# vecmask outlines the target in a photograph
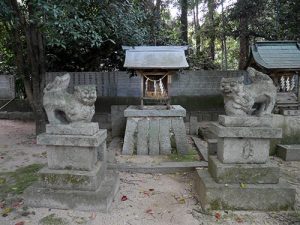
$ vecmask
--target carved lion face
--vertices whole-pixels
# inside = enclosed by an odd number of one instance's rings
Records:
[[[92,106],[95,102],[97,97],[96,88],[94,85],[83,85],[79,86],[75,86],[74,89],[74,95],[76,99],[83,104],[86,105]]]
[[[220,85],[220,91],[225,95],[230,95],[235,93],[239,93],[242,89],[243,85],[243,77],[239,77],[237,78],[222,78]]]

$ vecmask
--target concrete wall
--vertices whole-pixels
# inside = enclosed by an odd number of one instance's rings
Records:
[[[15,98],[15,81],[14,76],[10,75],[0,75],[0,100],[7,99],[11,99]]]

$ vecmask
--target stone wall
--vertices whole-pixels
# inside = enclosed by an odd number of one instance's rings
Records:
[[[92,84],[96,84],[98,96],[105,97],[140,97],[140,77],[136,76],[130,77],[130,73],[118,71],[116,72],[70,72],[71,78],[69,88],[72,92],[74,85]],[[222,77],[235,77],[246,73],[243,71],[210,71],[200,70],[198,71],[186,71],[178,72],[176,75],[172,76],[172,82],[170,88],[170,92],[171,96],[210,96],[219,95],[219,84]],[[63,75],[65,72],[52,72],[46,74],[46,83],[52,82],[57,75]]]

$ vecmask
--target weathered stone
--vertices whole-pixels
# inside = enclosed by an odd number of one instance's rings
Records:
[[[172,125],[172,129],[174,133],[175,137],[176,145],[177,152],[181,154],[187,154],[188,152],[188,148],[186,132],[185,127],[183,120],[183,118],[172,118],[172,122],[171,120]]]
[[[95,134],[99,131],[99,127],[98,123],[73,123],[69,124],[47,124],[46,127],[46,132],[47,134],[62,135],[76,135],[91,136]]]
[[[104,142],[97,147],[97,159],[100,161],[106,162],[107,158],[107,145],[105,140]]]
[[[202,140],[199,138],[192,136],[192,138],[198,150],[198,153],[199,151],[201,155],[204,160],[204,161],[208,161],[208,151],[207,146],[204,145]]]
[[[185,117],[186,115],[186,110],[182,107],[179,105],[172,105],[170,109],[160,109],[154,106],[146,106],[142,109],[141,110],[139,106],[129,106],[124,112],[124,116],[127,117]]]
[[[154,119],[149,121],[149,155],[159,155],[160,152],[159,147],[159,133],[160,135],[159,128],[159,121],[158,119]]]
[[[74,86],[74,94],[70,94],[66,91],[70,81],[70,74],[66,74],[61,77],[57,76],[54,81],[48,84],[44,89],[43,104],[50,124],[62,124],[67,122],[71,123],[76,122],[90,122],[95,112],[95,108],[94,104],[97,98],[96,89],[96,85],[90,85]]]
[[[48,134],[44,133],[37,136],[37,144],[44,145],[65,146],[72,146],[89,147],[93,146],[96,147],[103,143],[106,139],[107,135],[107,130],[98,130],[100,131],[91,136],[75,135],[56,135]]]
[[[108,171],[99,189],[95,191],[66,190],[60,190],[42,187],[37,184],[33,185],[26,189],[23,195],[26,200],[26,205],[30,207],[43,207],[55,209],[71,209],[75,210],[95,212],[95,211],[102,212],[108,212],[114,198],[119,188],[119,176],[115,173],[111,171]]]
[[[194,135],[198,134],[199,125],[198,120],[199,119],[195,116],[190,116],[190,119],[189,123],[190,121],[189,126],[190,124],[189,134]]]
[[[214,179],[218,183],[222,183],[226,184],[233,183],[240,184],[238,183],[257,184],[272,184],[278,183],[279,179],[279,168],[276,164],[269,161],[264,164],[226,164],[222,163],[218,160],[216,156],[209,156],[208,169],[209,173]]]
[[[300,145],[277,145],[277,154],[278,156],[286,161],[300,161]]]
[[[217,139],[209,139],[207,140],[208,148],[208,155],[216,155],[217,153],[218,146],[217,143]]]
[[[123,147],[122,152],[122,154],[127,155],[131,155],[133,154],[135,147],[136,149],[136,144],[137,128],[138,119],[130,118],[127,121],[125,134]]]
[[[171,153],[172,147],[171,149],[170,135],[171,121],[168,119],[160,119],[159,122],[159,138],[160,154],[166,155],[171,154]]]
[[[123,137],[125,132],[126,126],[126,119],[124,116],[124,110],[129,106],[125,105],[112,105],[111,108],[111,121],[112,137]]]
[[[218,150],[217,155],[219,160],[223,163],[265,163],[268,161],[269,157],[270,142],[268,139],[238,138],[218,138]]]
[[[220,86],[220,90],[224,97],[224,102],[226,114],[229,116],[243,116],[255,114],[259,116],[270,115],[275,105],[277,92],[277,89],[273,83],[272,79],[268,75],[258,71],[248,66],[247,73],[248,71],[248,76],[252,82],[251,84],[247,85],[244,84],[244,77],[232,78],[222,78]],[[258,106],[258,109],[254,109],[253,107],[256,102]]]
[[[203,209],[222,210],[259,210],[278,211],[294,209],[296,191],[285,182],[281,181],[277,184],[247,184],[242,186],[239,184],[220,184],[216,183],[205,169],[198,169],[196,170],[194,187],[198,195],[198,199]]]
[[[48,167],[51,169],[63,169],[86,170],[92,170],[96,164],[98,151],[96,147],[92,147],[60,146],[47,146],[47,151]]]
[[[106,171],[106,163],[98,161],[96,165],[94,170],[90,171],[66,170],[57,170],[49,169],[48,167],[44,167],[43,169],[38,172],[40,182],[43,187],[48,188],[66,190],[79,190],[92,191],[96,191],[99,187],[104,178],[104,175]]]
[[[216,123],[211,124],[211,130],[219,137],[230,137],[235,138],[233,137],[240,138],[238,137],[245,138],[259,138],[264,139],[281,138],[282,136],[282,129],[280,128],[274,128],[254,127],[226,127]]]
[[[233,116],[219,115],[219,123],[224,126],[227,127],[271,127],[272,125],[272,116],[264,116],[260,117],[252,116]]]
[[[137,132],[137,154],[140,155],[148,155],[148,140],[149,126],[149,122],[147,119],[143,119],[138,121]]]

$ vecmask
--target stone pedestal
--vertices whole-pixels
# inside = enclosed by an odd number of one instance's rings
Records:
[[[295,196],[295,189],[291,188],[288,184],[279,179],[279,167],[275,164],[269,161],[270,138],[281,138],[282,134],[281,129],[271,127],[272,117],[243,117],[219,116],[219,123],[215,124],[212,130],[218,136],[217,155],[209,155],[208,170],[202,169],[197,169],[195,180],[195,187],[201,204],[204,209],[245,210],[286,210],[294,208]]]
[[[138,106],[130,106],[124,111],[124,115],[127,119],[125,135],[122,154],[130,155],[134,154],[143,155],[149,155],[170,154],[173,146],[176,147],[178,153],[182,154],[186,154],[188,150],[186,131],[183,119],[186,115],[186,110],[182,107],[178,105],[172,105],[169,110],[161,106],[146,106],[142,109]]]
[[[28,206],[67,209],[72,209],[84,211],[108,211],[119,186],[119,177],[114,171],[107,171],[106,156],[106,144],[107,130],[100,130],[97,123],[75,123],[67,125],[47,125],[46,132],[37,136],[37,144],[43,145],[47,145],[47,153],[48,165],[39,171],[39,181],[24,192],[24,197]]]

